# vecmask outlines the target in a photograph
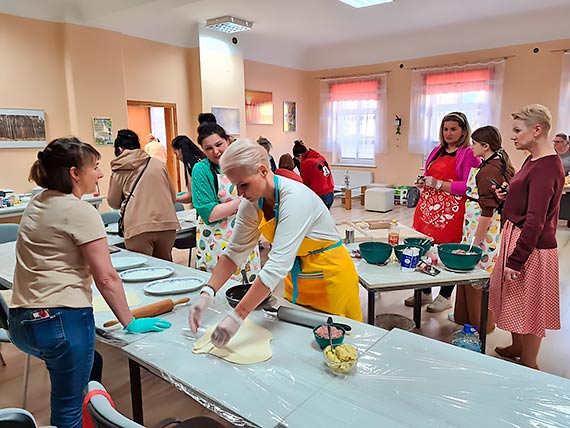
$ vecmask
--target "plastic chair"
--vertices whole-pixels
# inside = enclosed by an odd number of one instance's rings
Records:
[[[87,404],[87,408],[92,418],[96,428],[144,428],[144,427],[126,417],[113,408],[109,400],[103,395],[93,395]],[[168,426],[172,428],[224,428],[223,425],[211,418],[201,416],[181,421],[173,418],[167,419],[154,425],[153,428],[164,428]],[[87,387],[87,391],[101,390],[106,392],[104,386],[95,381],[90,381]]]
[[[12,343],[7,333],[8,327],[8,306],[5,300],[0,293],[0,343]],[[30,355],[26,353],[26,358],[24,372],[24,383],[23,392],[22,407],[26,408],[27,400],[27,394],[29,379],[30,359]],[[0,360],[3,366],[7,365],[6,364],[2,355],[0,351]]]
[[[112,224],[118,223],[121,216],[120,211],[116,210],[115,210],[110,211],[101,213],[101,217],[105,226],[109,226],[107,225]]]
[[[0,244],[10,242],[16,241],[18,233],[19,225],[17,224],[6,223],[4,224],[0,224]]]
[[[35,419],[31,413],[23,409],[15,408],[5,408],[0,410],[0,428],[38,428]],[[57,428],[52,426],[45,426],[41,428]]]

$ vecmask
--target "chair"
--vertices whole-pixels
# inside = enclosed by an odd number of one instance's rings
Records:
[[[87,408],[92,418],[96,428],[144,428],[144,427],[126,417],[113,408],[109,400],[103,395],[92,395],[87,404]],[[163,428],[170,426],[173,428],[224,428],[223,425],[211,418],[201,416],[192,418],[182,421],[172,418],[167,419],[154,425],[153,428]],[[99,383],[94,381],[90,381],[87,387],[87,393],[96,390],[106,391],[105,387]]]
[[[109,226],[107,225],[112,224],[118,223],[119,220],[121,216],[120,211],[116,210],[115,210],[110,211],[101,213],[101,217],[105,226]]]
[[[38,428],[35,420],[32,414],[27,411],[23,409],[17,408],[5,408],[0,410],[0,428]],[[49,428],[47,425],[41,428]],[[56,427],[51,426],[51,428],[55,428]]]
[[[0,343],[12,343],[7,333],[8,327],[8,306],[2,294],[0,294]],[[26,353],[26,358],[24,372],[24,383],[23,392],[22,407],[26,408],[27,400],[27,394],[29,379],[30,359],[30,355]],[[4,367],[6,363],[0,351],[0,361]]]
[[[181,249],[188,249],[189,251],[188,266],[191,266],[191,262],[192,250],[196,245],[196,229],[183,233],[177,234],[174,244],[174,248]],[[184,211],[185,209],[182,203],[174,203],[174,205],[176,212]]]
[[[0,244],[10,242],[16,241],[18,233],[19,225],[17,224],[5,223],[7,224],[0,224]]]

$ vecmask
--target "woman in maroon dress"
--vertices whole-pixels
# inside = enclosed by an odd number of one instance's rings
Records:
[[[490,308],[495,314],[497,326],[502,329],[511,332],[512,344],[506,347],[498,347],[494,350],[501,356],[520,359],[522,365],[538,369],[537,358],[542,339],[546,329],[560,329],[559,280],[559,267],[556,237],[556,229],[561,195],[564,183],[564,171],[560,160],[548,139],[552,119],[547,107],[536,104],[527,106],[517,112],[511,114],[513,135],[512,139],[517,150],[525,150],[530,153],[519,172],[515,175],[509,184],[503,183],[509,193],[497,190],[497,195],[506,199],[502,214],[504,221],[499,256],[491,277],[490,290]]]

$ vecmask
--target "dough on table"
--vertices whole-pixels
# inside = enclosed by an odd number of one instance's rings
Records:
[[[230,362],[238,364],[256,364],[267,360],[272,357],[272,352],[270,343],[273,337],[270,331],[257,325],[247,318],[244,323],[235,335],[224,348],[217,348],[212,345],[210,337],[216,326],[211,326],[195,343],[193,349],[193,353],[209,353]]]
[[[97,295],[93,297],[92,304],[94,312],[103,312],[112,311],[108,305],[104,299],[102,295]],[[140,299],[138,293],[134,291],[129,290],[125,290],[125,294],[128,306],[131,307],[140,305]]]

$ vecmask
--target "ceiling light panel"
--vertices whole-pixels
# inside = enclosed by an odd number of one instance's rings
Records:
[[[217,18],[209,19],[206,22],[206,27],[208,28],[226,33],[233,33],[251,29],[253,25],[253,22],[238,18],[230,16],[225,16]]]
[[[356,8],[360,8],[378,5],[379,4],[390,3],[394,1],[392,0],[339,0],[342,2],[346,4]]]

